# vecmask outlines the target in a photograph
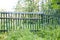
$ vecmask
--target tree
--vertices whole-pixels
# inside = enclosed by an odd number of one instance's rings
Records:
[[[39,10],[39,5],[38,4],[39,0],[21,0],[23,1],[19,0],[16,6],[15,11],[22,12],[38,12]]]
[[[60,4],[60,0],[52,0],[51,2],[53,9],[60,9],[59,6],[60,8],[59,2]]]
[[[39,0],[19,0],[16,6],[15,11],[20,12],[39,12]],[[25,18],[27,17],[25,16],[29,17],[29,18],[33,17],[32,13],[31,15],[27,15],[23,16],[25,15],[21,15]],[[35,15],[34,15],[35,17],[37,16]],[[23,21],[26,22],[26,20]],[[32,19],[31,21],[33,21]]]

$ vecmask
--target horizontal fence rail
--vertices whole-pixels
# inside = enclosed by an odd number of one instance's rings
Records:
[[[50,25],[51,24],[52,25],[53,24],[57,25],[55,24],[58,24],[57,19],[58,21],[58,18],[54,18],[54,15],[47,15],[42,12],[0,12],[0,30],[8,30],[6,31],[12,30],[16,30],[22,28],[20,29],[25,29],[26,28],[30,30],[40,30],[41,27],[43,30],[46,25]],[[57,23],[55,23],[55,22],[56,22]]]

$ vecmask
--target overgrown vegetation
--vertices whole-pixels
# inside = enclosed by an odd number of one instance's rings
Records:
[[[15,31],[9,31],[8,33],[2,34],[0,32],[0,39],[3,40],[60,40],[60,25],[56,25],[56,27],[49,25],[47,26],[45,26],[44,29],[40,28],[40,30],[36,32],[30,32],[30,30],[26,29],[22,30],[24,29],[20,29]],[[5,36],[4,37],[4,35],[5,35]]]
[[[46,27],[44,28],[46,29],[41,30],[40,28],[40,31],[36,33],[39,37],[45,38],[47,40],[60,40],[60,25],[58,25],[55,27],[50,25]]]
[[[19,0],[17,4],[15,9],[16,12],[39,12],[42,11],[45,12],[46,14],[53,14],[54,16],[48,17],[48,18],[46,18],[46,20],[44,20],[44,22],[47,21],[46,23],[48,24],[41,26],[39,24],[41,24],[41,23],[39,23],[39,22],[43,22],[43,21],[38,21],[36,22],[36,21],[33,20],[30,20],[26,22],[26,20],[23,21],[23,25],[24,25],[25,22],[25,26],[30,24],[31,28],[34,29],[32,28],[34,23],[36,23],[38,27],[39,26],[40,27],[38,31],[35,32],[30,32],[30,30],[27,29],[24,29],[24,30],[23,29],[15,30],[14,31],[10,31],[8,33],[6,32],[6,33],[0,33],[0,40],[60,40],[60,21],[59,20],[60,20],[60,11],[59,10],[60,10],[60,4],[59,3],[60,1],[58,0],[57,2],[56,0],[51,0],[51,1],[49,0],[47,0],[45,5],[43,1],[41,1],[43,3],[41,4],[41,11],[39,7],[40,7],[40,5],[39,5],[39,0],[35,0],[34,2],[33,0],[26,0],[22,2],[21,0]],[[19,21],[18,22],[17,21],[12,22],[12,21],[7,21],[10,23],[6,24],[6,27],[9,27],[9,25],[8,24],[12,25],[12,24],[14,24],[14,28],[15,26],[18,26]],[[1,26],[0,29],[1,29],[1,27],[3,27],[3,30],[5,25],[5,24],[3,24],[5,21],[3,20],[3,23],[2,24],[0,22]],[[52,19],[52,20],[50,20],[50,21],[48,20],[48,18],[54,18],[54,20]],[[29,16],[29,17],[31,17],[31,18],[33,17],[32,15],[27,15],[27,17]],[[49,21],[52,24],[50,25],[47,23]],[[19,26],[21,26],[21,24],[19,24]],[[7,28],[11,30],[11,28]],[[25,17],[24,14],[23,17]],[[37,19],[39,16],[37,16]],[[52,23],[52,20],[53,20],[53,23]],[[16,23],[16,25],[14,23]],[[31,26],[31,24],[33,25]],[[13,26],[11,26],[12,28]],[[33,16],[36,17],[36,16]],[[24,3],[22,4],[22,3]],[[23,6],[23,5],[25,5]],[[47,10],[49,10],[47,11]],[[22,22],[20,21],[20,22]],[[57,25],[57,24],[59,24]],[[47,2],[48,1],[48,2]],[[45,17],[45,16],[44,17]],[[57,18],[58,18],[58,19]],[[57,19],[57,20],[56,19]],[[38,23],[37,22],[38,22]],[[59,23],[58,22],[59,22]],[[33,23],[33,24],[32,24]],[[24,27],[24,26],[23,26]],[[15,28],[14,29],[15,29]]]
[[[27,29],[21,30],[23,29],[20,30],[12,31],[8,33],[7,38],[4,40],[39,40],[43,38],[40,38],[36,35],[35,35],[28,30]]]

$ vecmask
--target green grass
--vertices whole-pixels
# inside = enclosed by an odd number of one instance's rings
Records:
[[[35,35],[32,33],[27,29],[21,30],[23,29],[20,30],[12,31],[8,33],[7,38],[4,40],[39,40],[43,38],[40,38],[36,35]]]
[[[0,40],[5,40],[7,36],[7,33],[0,33]]]
[[[15,31],[10,31],[7,33],[0,33],[0,40],[60,40],[60,25],[55,25],[57,26],[53,25],[45,25],[44,28],[42,26],[39,30],[39,31],[32,33],[34,32],[31,32],[27,29],[21,30],[23,29],[19,29]]]
[[[36,34],[40,37],[45,38],[47,40],[60,40],[60,25],[56,25],[55,27],[51,25],[49,25],[45,27],[46,28],[42,30],[41,28],[39,32],[36,32]]]

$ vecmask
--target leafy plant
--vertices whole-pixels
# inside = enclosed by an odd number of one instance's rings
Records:
[[[58,28],[53,28],[55,27],[50,25],[45,27],[48,27],[44,29],[40,29],[40,31],[36,33],[39,37],[45,38],[47,40],[60,40],[60,26],[57,25],[56,27]]]
[[[23,29],[20,30],[12,31],[8,33],[6,40],[38,40],[43,38],[40,38],[36,35],[35,35],[28,30],[27,29],[21,30]]]

